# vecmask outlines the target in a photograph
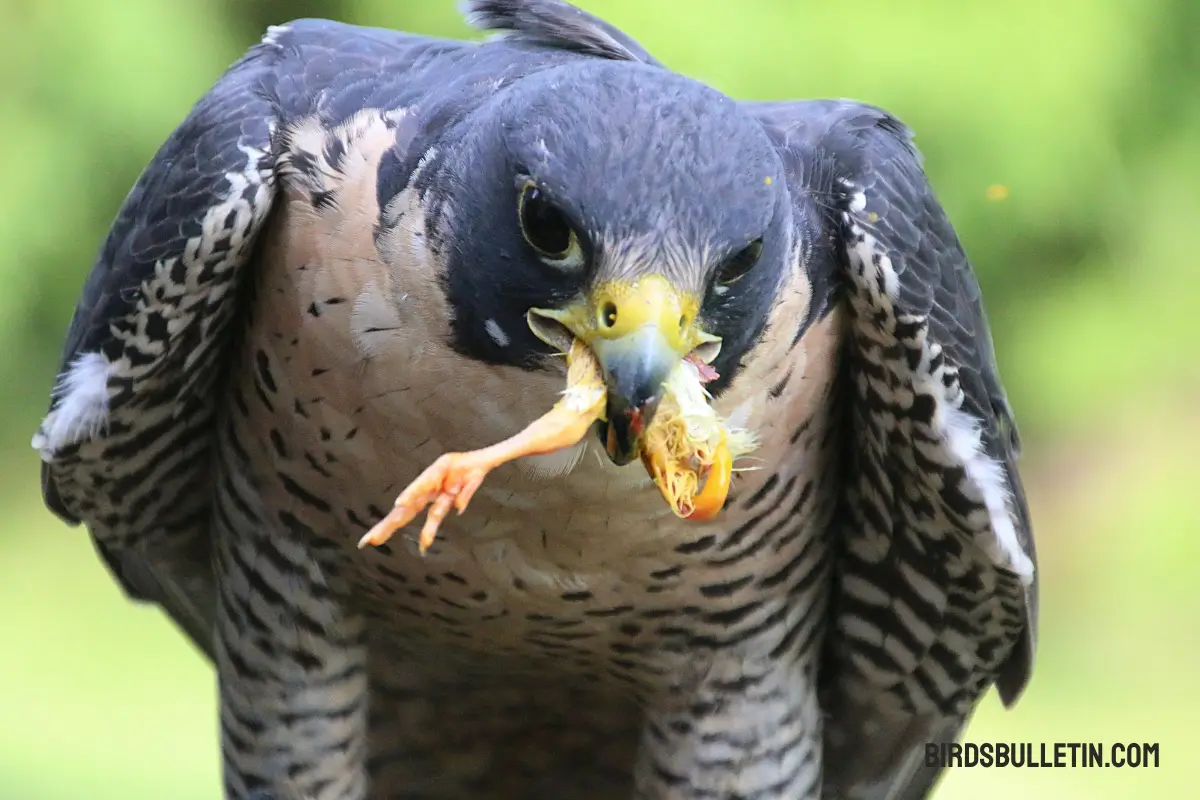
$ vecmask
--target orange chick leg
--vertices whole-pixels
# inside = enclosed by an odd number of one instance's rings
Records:
[[[435,539],[439,527],[452,507],[462,514],[488,473],[500,465],[524,456],[546,454],[574,445],[584,437],[593,422],[600,417],[604,409],[603,384],[598,381],[594,358],[578,342],[571,354],[569,385],[592,389],[591,406],[583,410],[578,399],[564,397],[548,412],[512,437],[480,450],[443,454],[399,495],[392,510],[359,540],[358,547],[383,544],[427,506],[431,506],[419,537],[420,550],[423,554]]]
[[[468,452],[443,454],[400,494],[393,509],[360,540],[359,547],[384,544],[398,530],[415,518],[427,506],[432,504],[420,534],[420,549],[423,554],[435,539],[438,528],[452,507],[462,514],[489,472],[500,465],[524,456],[550,453],[576,444],[583,438],[598,415],[581,414],[559,403],[516,435],[483,449]]]

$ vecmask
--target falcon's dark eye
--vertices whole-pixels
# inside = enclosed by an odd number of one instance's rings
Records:
[[[715,278],[718,286],[728,286],[735,283],[743,277],[753,268],[760,258],[763,247],[762,239],[757,239],[722,263],[718,269]]]
[[[528,183],[522,188],[518,205],[520,226],[525,239],[539,254],[545,262],[559,268],[570,269],[582,266],[583,256],[576,233],[562,212],[550,202],[536,185]]]

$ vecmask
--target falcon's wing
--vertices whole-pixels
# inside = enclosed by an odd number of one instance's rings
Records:
[[[99,552],[132,597],[159,602],[202,650],[211,651],[210,621],[215,598],[207,558],[207,467],[209,433],[224,357],[242,302],[245,269],[276,194],[270,133],[277,111],[269,98],[274,79],[270,49],[260,47],[235,64],[198,103],[149,164],[124,202],[83,290],[72,321],[50,408],[33,441],[42,456],[43,496],[49,508],[71,524],[86,523]],[[145,544],[167,542],[177,551],[162,563],[150,563],[141,552]]]
[[[877,108],[841,101],[746,104],[777,143],[795,203],[798,229],[813,237],[811,271],[834,273],[849,319],[842,372],[845,477],[843,503],[839,512],[837,577],[827,655],[822,674],[826,798],[924,798],[939,772],[923,765],[925,743],[956,740],[983,692],[994,683],[1006,705],[1014,702],[1029,679],[1034,651],[1036,606],[1035,550],[1023,491],[1016,467],[1019,445],[1011,411],[1000,382],[978,283],[953,229],[928,182],[907,128]]]
[[[224,400],[224,375],[252,293],[256,242],[269,221],[280,178],[278,156],[291,122],[316,116],[330,130],[362,108],[398,108],[432,87],[439,58],[472,46],[316,20],[303,20],[273,30],[219,79],[162,146],[125,200],[83,290],[72,321],[50,408],[33,441],[42,458],[43,496],[49,508],[71,524],[85,523],[100,554],[132,597],[159,603],[198,645],[211,655],[214,602],[209,536],[213,420]],[[402,170],[404,159],[392,159],[388,168]]]

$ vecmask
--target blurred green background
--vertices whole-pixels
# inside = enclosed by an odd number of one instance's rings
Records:
[[[795,0],[586,0],[580,4],[624,28],[674,68],[745,99],[847,96],[886,106],[915,128],[931,177],[981,275],[1004,376],[1026,441],[1024,471],[1038,536],[1043,591],[1040,651],[1033,685],[1012,713],[988,697],[967,735],[973,741],[1160,742],[1159,770],[955,769],[937,792],[939,798],[1195,798],[1200,658],[1200,503],[1195,451],[1200,443],[1200,277],[1200,1],[1188,0],[1006,0],[1005,4],[934,0]],[[337,2],[3,0],[0,33],[0,175],[0,376],[5,404],[0,516],[0,800],[219,797],[215,706],[212,673],[158,612],[127,603],[93,555],[84,532],[59,525],[40,505],[37,458],[27,445],[43,410],[74,299],[112,215],[143,165],[196,98],[269,24],[314,15],[449,36],[470,36],[450,1],[348,0]]]

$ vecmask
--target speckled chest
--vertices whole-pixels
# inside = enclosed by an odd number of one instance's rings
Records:
[[[281,221],[276,230],[308,233],[275,236],[265,243],[255,309],[231,386],[227,430],[243,454],[240,464],[259,499],[257,512],[273,536],[299,537],[310,548],[326,582],[366,612],[374,637],[415,653],[486,652],[490,663],[532,664],[541,658],[620,678],[674,671],[698,650],[761,637],[758,650],[777,648],[802,617],[823,603],[826,551],[824,538],[833,494],[832,452],[822,434],[829,409],[824,401],[836,347],[836,319],[815,326],[803,346],[762,347],[717,407],[740,416],[763,437],[756,470],[739,474],[727,511],[709,524],[688,523],[674,517],[639,465],[613,467],[590,436],[573,451],[510,464],[492,473],[465,515],[447,520],[433,549],[421,558],[409,530],[381,549],[358,551],[353,545],[409,481],[443,452],[481,447],[514,433],[550,407],[565,384],[562,372],[534,373],[472,362],[445,346],[447,310],[427,255],[420,250],[421,220],[415,213],[377,249],[370,231],[353,231],[351,219],[324,226],[304,198],[289,199],[280,213],[308,218]],[[784,304],[775,323],[790,326],[799,309]]]

